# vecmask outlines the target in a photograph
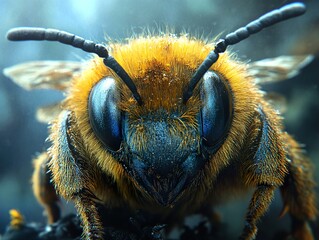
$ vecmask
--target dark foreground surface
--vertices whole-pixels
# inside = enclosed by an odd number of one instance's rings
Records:
[[[2,240],[20,240],[24,239],[37,240],[58,240],[56,239],[70,240],[81,239],[82,229],[80,220],[78,216],[72,214],[67,216],[66,216],[56,223],[49,225],[34,223],[26,223],[18,227],[13,225],[8,226],[3,236]],[[155,239],[153,240],[170,239],[165,237],[165,225],[158,225],[152,226],[142,225],[134,219],[130,218],[130,223],[122,228],[115,226],[105,228],[105,239],[120,240],[148,240]],[[181,228],[180,236],[178,239],[184,240],[209,239],[227,239],[225,234],[222,234],[222,231],[217,231],[217,229],[213,229],[207,221],[201,221],[198,225],[193,227],[185,226]],[[224,228],[221,224],[220,229]]]
[[[160,240],[164,239],[171,240],[220,240],[228,240],[235,239],[227,234],[227,225],[221,223],[214,227],[204,219],[199,221],[197,225],[193,226],[181,226],[179,232],[178,237],[172,237],[170,238],[165,235],[165,230],[167,230],[167,226],[163,225],[147,226],[144,222],[142,226],[138,220],[131,218],[129,223],[124,224],[124,227],[119,227],[118,225],[109,227],[105,227],[105,239],[118,240]],[[48,225],[36,223],[24,223],[17,227],[18,226],[9,225],[1,240],[59,240],[80,240],[82,232],[81,223],[79,217],[73,214],[66,216],[54,224]],[[274,234],[273,240],[293,240],[293,238],[289,237],[288,233],[283,231]],[[259,235],[256,239],[263,239],[263,237]]]

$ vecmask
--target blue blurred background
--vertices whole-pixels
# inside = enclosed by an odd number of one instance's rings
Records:
[[[270,0],[266,1],[246,0],[237,1],[225,0],[160,0],[92,0],[88,1],[66,0],[0,0],[0,69],[26,61],[37,60],[73,60],[88,59],[88,54],[74,48],[56,43],[42,42],[11,43],[5,39],[6,31],[12,27],[29,26],[55,28],[71,32],[97,42],[105,42],[106,37],[122,41],[147,29],[158,31],[168,27],[176,33],[187,32],[192,35],[212,38],[221,33],[225,34],[244,25],[267,11],[277,8],[291,1]],[[33,196],[30,181],[32,173],[32,157],[46,149],[47,126],[36,121],[34,115],[37,107],[63,99],[62,93],[46,90],[26,91],[18,87],[3,75],[1,70],[0,75],[0,233],[2,233],[9,221],[9,210],[15,208],[21,211],[28,221],[45,221],[40,207]],[[291,54],[316,54],[316,59],[302,71],[301,75],[291,80],[271,86],[267,86],[267,90],[275,90],[285,95],[288,100],[288,111],[284,114],[287,130],[301,142],[305,144],[307,151],[314,163],[318,165],[319,147],[319,100],[318,80],[319,72],[319,1],[305,1],[308,7],[307,13],[302,17],[285,22],[265,30],[236,45],[232,48],[242,60],[259,60],[265,58]],[[221,208],[223,218],[229,225],[230,232],[235,236],[239,234],[242,226],[242,219],[249,198],[229,203]],[[266,236],[272,233],[267,230],[267,224],[274,224],[280,211],[281,203],[278,196],[263,224],[261,230]],[[288,224],[287,218],[283,223]]]

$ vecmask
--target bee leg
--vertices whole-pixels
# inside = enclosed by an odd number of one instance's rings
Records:
[[[245,226],[242,234],[240,238],[240,239],[245,240],[250,240],[255,239],[256,234],[257,232],[257,228],[256,224],[258,220],[262,217],[267,210],[272,200],[274,195],[275,188],[274,186],[266,185],[259,185],[255,191],[250,202],[250,203],[246,217]]]
[[[48,220],[49,224],[56,222],[60,217],[59,197],[58,197],[52,182],[51,179],[51,172],[49,171],[48,164],[49,158],[48,154],[45,152],[42,153],[34,159],[34,172],[32,177],[33,191],[36,198],[40,204],[44,207]]]
[[[83,239],[90,240],[104,239],[103,238],[104,233],[103,229],[103,226],[101,218],[99,214],[98,205],[95,200],[96,198],[94,195],[87,190],[82,190],[80,193],[76,194],[74,200],[75,206],[78,212],[81,216],[82,223],[83,227]]]
[[[312,175],[312,168],[310,163],[306,157],[302,153],[298,144],[292,138],[288,138],[288,142],[291,146],[290,151],[288,156],[290,160],[288,163],[288,167],[289,173],[286,175],[283,186],[280,188],[284,204],[282,215],[289,211],[292,219],[292,233],[293,237],[299,240],[313,240],[314,238],[310,227],[308,223],[309,220],[314,220],[317,214],[315,194],[315,184]]]

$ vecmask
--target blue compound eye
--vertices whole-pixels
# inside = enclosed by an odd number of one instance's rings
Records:
[[[215,149],[213,150],[217,150],[224,141],[228,133],[232,117],[233,110],[232,107],[232,94],[226,82],[221,79],[215,72],[209,71],[203,77],[203,81],[201,91],[201,98],[203,105],[201,111],[202,135],[202,140],[205,146]]]
[[[117,89],[116,84],[114,79],[110,77],[106,77],[98,82],[91,91],[89,98],[89,107],[88,105],[90,123],[92,127],[95,134],[105,147],[110,150],[115,151],[119,150],[122,141],[121,118],[121,112],[118,107],[118,103],[120,96]]]

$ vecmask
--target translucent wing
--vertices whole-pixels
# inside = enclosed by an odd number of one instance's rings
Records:
[[[67,89],[73,76],[78,73],[82,70],[84,65],[82,62],[62,61],[33,61],[20,64],[4,69],[3,74],[13,80],[16,84],[27,90],[38,89],[54,89],[63,91],[63,90]]]
[[[266,59],[250,63],[247,68],[249,75],[253,77],[257,84],[264,84],[277,82],[286,80],[294,77],[299,74],[300,70],[311,62],[315,58],[311,55],[301,55],[297,56],[278,56],[280,57]],[[280,94],[273,92],[267,92],[264,97],[275,109],[282,113],[286,112],[287,106],[287,102],[284,96]]]
[[[4,69],[3,73],[14,82],[21,87],[27,90],[40,89],[53,89],[57,90],[64,91],[69,88],[72,77],[82,71],[85,64],[81,62],[63,61],[33,61],[20,64]],[[36,117],[39,122],[46,123],[50,122],[57,117],[61,110],[61,102],[60,102],[38,108],[36,113]]]
[[[250,76],[254,77],[254,78],[258,84],[263,84],[275,82],[285,80],[293,77],[297,75],[301,69],[307,65],[315,58],[311,55],[302,55],[300,56],[281,56],[274,58],[264,59],[259,61],[253,62],[248,65],[247,70]]]
[[[44,106],[43,107],[39,107],[36,112],[36,118],[39,122],[44,123],[49,123],[53,121],[59,114],[62,110],[61,102],[58,102],[53,104]]]

